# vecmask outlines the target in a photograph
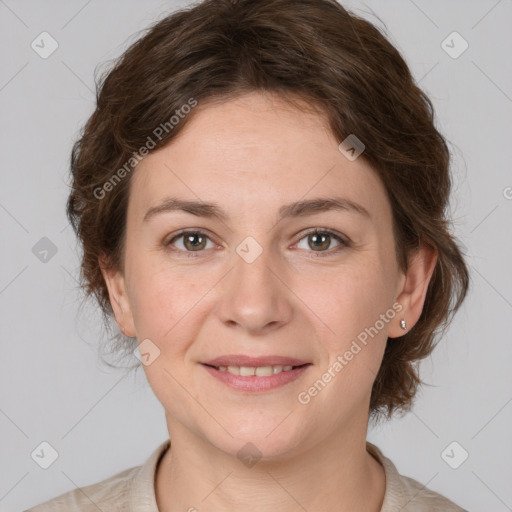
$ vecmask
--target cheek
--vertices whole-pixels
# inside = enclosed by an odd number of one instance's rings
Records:
[[[312,304],[322,309],[324,319],[341,338],[356,336],[360,332],[373,325],[385,311],[392,306],[392,286],[387,281],[385,276],[386,270],[378,263],[367,262],[364,266],[357,268],[352,267],[335,279],[330,279],[320,298],[319,294],[312,299]]]
[[[194,401],[189,394],[184,392],[180,383],[186,382],[187,375],[184,363],[192,340],[196,338],[199,322],[197,318],[201,313],[200,297],[205,293],[200,286],[196,285],[194,278],[172,270],[166,265],[157,265],[155,261],[144,262],[139,259],[132,267],[131,296],[132,311],[139,342],[148,339],[156,345],[157,349],[150,345],[157,355],[149,364],[143,366],[146,377],[155,395],[168,411],[173,411],[173,416],[179,416],[181,411],[194,407]],[[194,394],[191,388],[189,393]]]
[[[315,310],[329,328],[325,340],[329,358],[329,368],[337,361],[342,365],[342,370],[337,364],[338,373],[344,373],[345,386],[349,381],[355,384],[365,380],[370,385],[379,368],[385,348],[389,326],[395,315],[392,305],[392,285],[386,281],[385,272],[380,263],[366,263],[364,267],[356,270],[352,267],[346,274],[329,282],[322,299],[315,297],[313,303],[322,310]]]
[[[132,273],[130,300],[132,315],[139,343],[146,339],[151,339],[162,351],[165,346],[163,341],[173,334],[174,326],[183,315],[180,306],[184,304],[183,297],[179,296],[175,287],[165,279],[165,275],[161,273],[149,273],[142,271],[143,267],[139,267],[138,271]]]
[[[168,331],[172,328],[179,313],[179,310],[173,311],[184,301],[179,297],[173,297],[176,293],[176,288],[171,288],[169,284],[161,274],[148,275],[140,271],[135,277],[133,281],[133,291],[131,299],[132,309],[135,324],[139,337],[154,339],[159,339]]]
[[[154,259],[150,262],[143,262],[139,260],[138,265],[134,265],[131,284],[132,295],[131,300],[133,316],[139,342],[148,339],[156,345],[155,351],[159,354],[154,362],[144,368],[147,378],[157,397],[169,406],[168,410],[174,410],[178,403],[182,408],[190,396],[182,396],[183,390],[176,382],[186,382],[189,378],[188,371],[190,360],[193,356],[194,341],[198,339],[212,305],[211,298],[208,294],[218,281],[218,277],[211,272],[200,274],[191,266],[178,269],[165,262],[161,263]],[[174,404],[167,404],[170,400]]]
[[[176,269],[164,261],[149,256],[139,255],[133,259],[130,269],[130,300],[134,321],[138,334],[142,337],[163,341],[175,335],[175,329],[178,324],[181,333],[188,323],[186,319],[198,309],[196,305],[201,298],[214,283],[213,278],[210,285],[193,272],[192,265],[187,269]]]

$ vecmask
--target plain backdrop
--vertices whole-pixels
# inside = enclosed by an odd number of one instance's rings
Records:
[[[92,306],[80,309],[81,297],[76,288],[79,262],[75,236],[65,217],[70,146],[94,107],[94,75],[96,67],[117,56],[138,37],[137,31],[188,2],[153,0],[56,1],[0,0],[1,67],[0,71],[1,153],[0,221],[2,242],[0,273],[1,347],[0,427],[0,511],[22,510],[77,487],[92,484],[130,467],[141,464],[167,435],[163,409],[152,394],[141,369],[132,377],[99,363],[96,349],[102,333],[101,319]],[[344,1],[345,6],[380,26],[404,55],[416,79],[434,102],[439,128],[449,141],[453,156],[454,191],[451,205],[455,232],[467,252],[472,281],[470,294],[435,353],[421,364],[421,374],[428,384],[419,394],[412,413],[370,430],[369,437],[396,465],[401,473],[416,479],[470,510],[512,511],[512,276],[510,269],[512,250],[512,58],[512,2],[508,0],[407,0],[375,1]],[[40,467],[30,455],[46,441],[58,452],[58,458],[47,470]],[[53,43],[43,32],[49,33],[59,47],[45,59],[31,44],[45,36],[47,52]],[[468,457],[456,470],[446,463],[445,448],[459,458],[467,451]],[[48,251],[41,262],[41,243]]]

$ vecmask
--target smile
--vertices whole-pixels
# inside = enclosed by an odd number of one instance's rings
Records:
[[[216,368],[221,371],[226,371],[234,375],[248,376],[252,376],[254,375],[260,377],[270,376],[271,375],[280,373],[284,371],[289,371],[295,368],[291,365],[278,365],[274,366],[261,366],[257,367],[237,366],[220,366]]]
[[[217,380],[230,387],[239,391],[252,392],[263,392],[276,389],[292,382],[299,378],[311,365],[309,362],[298,366],[288,365],[272,365],[252,367],[250,366],[215,366],[207,364],[202,365],[210,375]]]

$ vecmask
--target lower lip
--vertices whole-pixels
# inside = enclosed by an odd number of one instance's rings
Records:
[[[208,365],[202,365],[211,375],[225,384],[239,391],[254,392],[262,392],[272,390],[278,388],[298,379],[311,365],[307,364],[288,371],[283,371],[277,374],[262,377],[256,376],[243,376],[231,374],[227,371],[221,371]]]

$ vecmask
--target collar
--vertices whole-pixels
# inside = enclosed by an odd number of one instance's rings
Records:
[[[139,512],[159,512],[157,506],[155,490],[155,479],[157,466],[165,452],[170,448],[170,438],[163,442],[152,452],[150,456],[134,475],[130,488],[130,502],[131,510],[136,510]],[[386,480],[384,497],[381,512],[391,512],[395,510],[399,507],[405,508],[410,500],[402,484],[401,477],[397,469],[390,459],[384,456],[380,449],[373,444],[367,441],[366,444],[367,451],[383,466]]]
[[[159,512],[156,501],[155,484],[156,470],[159,462],[164,454],[170,446],[170,439],[169,438],[157,447],[146,461],[138,470],[135,474],[131,483],[129,493],[129,500],[130,506],[129,510],[140,512]]]
[[[397,510],[406,510],[406,506],[410,500],[407,496],[406,490],[404,489],[401,476],[396,467],[390,459],[384,456],[380,449],[375,445],[367,441],[366,444],[367,451],[383,466],[386,480],[385,487],[385,494],[380,512],[391,512]]]

